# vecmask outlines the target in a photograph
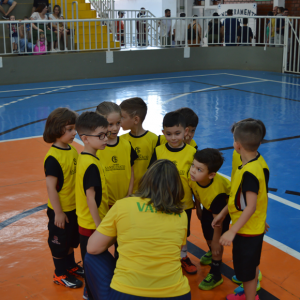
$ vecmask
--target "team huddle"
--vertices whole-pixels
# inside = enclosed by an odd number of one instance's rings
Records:
[[[234,141],[231,181],[217,173],[224,161],[222,153],[218,149],[208,148],[200,150],[193,138],[198,124],[198,117],[192,109],[186,107],[167,113],[163,119],[163,135],[158,136],[142,127],[147,113],[147,104],[138,97],[125,100],[119,105],[112,102],[102,102],[97,107],[96,112],[88,111],[80,115],[66,108],[57,108],[48,116],[43,137],[46,143],[53,143],[44,160],[47,189],[49,198],[47,213],[49,220],[48,226],[49,234],[48,242],[53,258],[55,269],[53,279],[54,283],[73,288],[82,287],[85,276],[84,268],[75,262],[74,249],[80,245],[82,259],[84,264],[89,238],[100,226],[107,213],[116,202],[137,193],[141,180],[150,166],[161,160],[168,160],[174,163],[179,173],[184,193],[182,204],[187,217],[186,237],[190,236],[190,225],[192,209],[196,208],[196,213],[201,223],[208,250],[200,259],[201,265],[211,265],[210,271],[198,286],[203,290],[211,290],[223,283],[221,273],[223,246],[233,245],[233,259],[235,274],[231,280],[241,285],[231,294],[226,296],[226,300],[257,300],[262,277],[259,267],[264,234],[268,229],[266,218],[268,199],[267,195],[268,191],[269,169],[264,159],[257,151],[266,133],[266,129],[262,121],[251,118],[239,121],[232,126]],[[181,265],[183,270],[189,274],[197,274],[197,268],[187,256],[188,248],[185,242],[181,248]],[[79,154],[71,144],[78,132],[85,149]],[[93,296],[86,279],[83,298],[93,300]],[[119,137],[118,134],[121,127],[131,131]],[[119,257],[117,241],[115,243],[115,259]],[[139,211],[153,213],[152,209],[146,210],[142,207],[138,207]]]

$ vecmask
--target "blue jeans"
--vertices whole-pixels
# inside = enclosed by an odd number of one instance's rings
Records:
[[[160,298],[154,298],[135,296],[119,292],[115,290],[110,287],[111,281],[114,274],[114,270],[116,266],[116,260],[107,250],[99,255],[91,255],[87,253],[85,256],[84,266],[85,272],[85,276],[94,299],[95,300],[159,300],[163,299],[176,300],[191,300],[191,293],[184,295],[176,297]]]
[[[25,52],[25,48],[27,45],[27,52],[32,52],[33,50],[34,45],[31,43],[27,41],[29,40],[25,39],[20,39],[20,52]]]

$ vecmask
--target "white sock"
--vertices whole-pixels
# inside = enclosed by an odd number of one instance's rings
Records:
[[[187,245],[183,245],[185,246],[182,246],[181,253],[181,258],[183,258],[187,256]]]

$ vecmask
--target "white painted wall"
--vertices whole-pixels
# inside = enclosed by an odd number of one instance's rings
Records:
[[[157,17],[161,17],[162,15],[162,0],[115,0],[115,10],[122,10],[120,9],[128,10],[140,10],[141,7],[144,7],[152,13]]]

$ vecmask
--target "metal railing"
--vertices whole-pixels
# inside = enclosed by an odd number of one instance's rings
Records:
[[[76,14],[77,19],[74,19],[74,5],[78,4],[74,1],[72,5],[72,19],[68,20],[14,21],[8,21],[0,22],[0,29],[3,33],[3,42],[0,46],[0,55],[27,53],[35,53],[32,49],[40,38],[41,33],[46,33],[46,52],[57,52],[52,50],[57,46],[61,51],[74,51],[107,50],[130,48],[152,48],[225,46],[253,46],[274,47],[284,47],[283,70],[291,72],[299,72],[299,55],[300,51],[299,34],[300,23],[299,18],[257,16],[249,18],[225,17],[169,18],[127,18],[97,19],[78,19],[78,14]],[[59,23],[62,31],[67,30],[68,34],[64,34],[61,40],[57,39],[57,34],[54,29]],[[32,43],[31,47],[24,49],[24,43]],[[70,47],[65,48],[66,42],[71,39]],[[243,22],[251,24],[243,26]],[[12,35],[17,30],[17,35]]]

